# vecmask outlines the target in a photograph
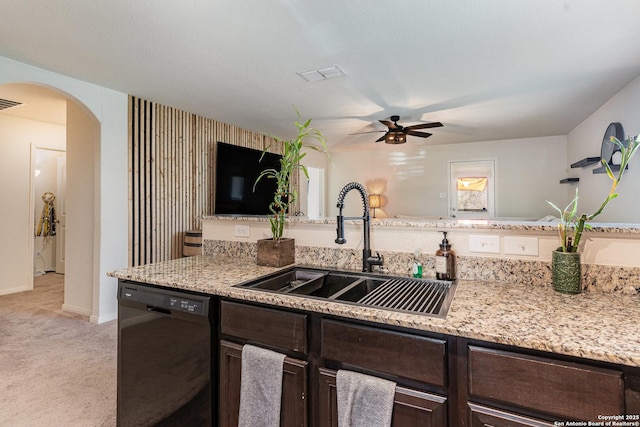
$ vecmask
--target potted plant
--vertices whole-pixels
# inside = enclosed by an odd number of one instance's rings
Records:
[[[616,176],[605,158],[601,160],[608,176],[612,181],[612,186],[609,193],[599,208],[592,214],[578,214],[578,189],[576,189],[575,198],[562,210],[551,202],[547,201],[552,207],[560,213],[560,221],[558,229],[561,246],[552,253],[552,280],[554,289],[558,292],[576,294],[581,292],[581,269],[579,247],[583,231],[592,227],[586,222],[592,220],[603,212],[608,203],[619,195],[616,191],[618,185],[621,181],[628,164],[640,145],[640,134],[635,139],[630,136],[626,144],[621,143],[616,137],[612,136],[611,140],[621,151],[621,162]]]
[[[327,149],[325,137],[320,131],[310,126],[311,120],[302,121],[299,111],[294,107],[298,119],[295,123],[298,133],[295,138],[287,140],[274,137],[275,140],[283,144],[283,154],[280,160],[280,170],[273,168],[266,169],[260,173],[253,187],[262,179],[275,179],[277,184],[273,200],[269,206],[270,213],[269,218],[272,237],[268,239],[260,239],[257,243],[257,265],[277,266],[277,267],[295,263],[295,244],[294,239],[283,238],[283,234],[286,215],[292,205],[296,202],[298,195],[297,189],[292,187],[291,182],[295,172],[301,170],[308,180],[309,176],[307,169],[301,162],[309,149],[326,153]],[[307,143],[307,139],[313,139],[316,143]]]

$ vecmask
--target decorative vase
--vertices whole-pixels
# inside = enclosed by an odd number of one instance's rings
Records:
[[[569,294],[576,294],[580,293],[582,289],[581,282],[581,264],[579,252],[562,252],[561,249],[552,252],[552,281],[554,290],[558,292]]]
[[[257,241],[257,265],[263,266],[280,267],[296,263],[295,262],[295,239],[289,238],[283,238],[275,241],[272,237],[267,239],[261,239]]]

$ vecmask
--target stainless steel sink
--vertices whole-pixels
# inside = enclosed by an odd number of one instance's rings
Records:
[[[381,275],[372,273],[354,273],[328,269],[320,269],[308,267],[291,267],[293,268],[237,285],[239,287],[257,290],[346,303],[412,313],[418,313],[440,318],[445,318],[454,295],[456,282]]]

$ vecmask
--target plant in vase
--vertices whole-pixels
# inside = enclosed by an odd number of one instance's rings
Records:
[[[311,127],[311,118],[303,122],[299,112],[294,106],[298,119],[295,123],[298,133],[296,137],[288,140],[284,140],[276,137],[274,139],[283,144],[283,153],[280,162],[280,169],[271,168],[263,170],[256,180],[254,187],[262,179],[275,179],[277,187],[272,201],[269,206],[270,215],[269,216],[272,238],[259,240],[257,261],[259,265],[278,266],[288,265],[295,262],[295,245],[293,239],[284,239],[283,235],[286,216],[292,205],[296,202],[298,195],[297,189],[292,187],[291,183],[294,173],[301,170],[307,179],[309,179],[307,168],[301,162],[306,155],[308,150],[312,150],[327,153],[326,139],[318,129]],[[307,143],[308,138],[316,141],[314,143]]]
[[[592,220],[603,212],[608,203],[618,196],[617,187],[621,181],[628,164],[640,145],[640,134],[635,139],[630,136],[626,144],[621,143],[618,139],[612,136],[611,141],[620,149],[621,155],[620,166],[616,176],[606,160],[602,159],[607,175],[612,181],[612,186],[609,193],[599,208],[592,214],[578,214],[578,189],[576,189],[575,197],[563,210],[551,202],[547,201],[552,207],[560,213],[560,221],[558,225],[558,231],[561,246],[552,254],[552,278],[554,289],[559,292],[575,294],[581,292],[581,270],[579,246],[584,230],[592,227],[586,222]]]

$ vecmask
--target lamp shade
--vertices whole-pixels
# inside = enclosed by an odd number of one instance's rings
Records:
[[[396,131],[389,131],[385,136],[385,143],[390,144],[401,144],[406,142],[406,135],[404,132]]]
[[[370,208],[380,208],[381,206],[381,198],[379,194],[373,194],[369,195],[369,204]]]

